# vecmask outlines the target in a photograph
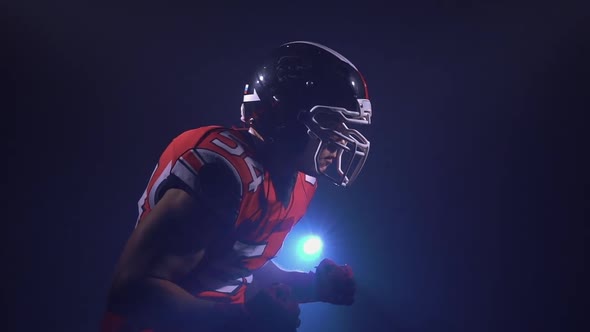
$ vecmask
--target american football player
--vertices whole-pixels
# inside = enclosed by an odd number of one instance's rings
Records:
[[[126,244],[116,267],[101,328],[101,332],[146,331],[295,331],[299,325],[299,304],[318,301],[344,305],[353,304],[355,286],[351,267],[324,259],[313,272],[284,271],[272,262],[288,233],[304,215],[317,187],[317,177],[324,177],[338,186],[350,186],[358,176],[368,156],[369,142],[355,127],[371,124],[372,111],[364,78],[351,62],[330,48],[313,42],[296,41],[284,44],[273,50],[257,69],[245,88],[241,108],[242,128],[207,126],[187,131],[174,138],[161,155],[139,203],[139,215],[136,226]]]

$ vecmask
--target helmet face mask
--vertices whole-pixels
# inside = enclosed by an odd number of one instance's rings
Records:
[[[368,156],[370,143],[358,130],[351,128],[347,125],[362,124],[368,124],[370,116],[364,120],[358,112],[348,110],[344,108],[321,105],[315,105],[301,119],[308,129],[308,134],[314,138],[317,146],[313,155],[314,169],[316,175],[323,175],[337,185],[342,186],[348,186],[356,179],[363,167]]]
[[[324,175],[338,186],[348,186],[356,179],[364,165],[369,151],[369,141],[357,130],[352,128],[358,125],[370,125],[372,112],[364,78],[352,63],[336,52],[324,46],[309,42],[292,42],[282,45],[276,49],[256,72],[252,80],[246,84],[241,112],[243,122],[252,129],[266,142],[272,142],[303,158],[301,171],[311,175]]]

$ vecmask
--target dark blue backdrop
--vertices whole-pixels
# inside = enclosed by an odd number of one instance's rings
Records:
[[[302,331],[580,331],[589,329],[580,305],[588,227],[582,223],[588,210],[587,146],[584,142],[583,95],[588,95],[587,11],[575,5],[478,5],[465,1],[375,6],[315,5],[296,3],[268,6],[256,2],[215,8],[208,4],[186,2],[172,5],[23,1],[1,6],[6,40],[1,47],[8,88],[3,109],[6,147],[4,200],[9,206],[4,218],[5,258],[3,300],[18,331],[96,331],[114,263],[136,220],[136,204],[161,150],[179,132],[205,124],[236,124],[243,86],[259,56],[269,48],[291,40],[313,40],[338,50],[358,66],[367,79],[374,110],[374,124],[367,134],[373,143],[370,159],[356,185],[344,191],[323,182],[305,223],[320,223],[331,230],[327,236],[333,258],[353,266],[359,283],[358,301],[352,308],[315,304],[304,307]]]

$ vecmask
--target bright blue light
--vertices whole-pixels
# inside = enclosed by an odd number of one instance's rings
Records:
[[[324,257],[329,256],[334,256],[332,251],[333,247],[329,238],[329,232],[326,232],[325,227],[320,221],[316,220],[312,223],[309,219],[303,218],[291,232],[287,236],[281,250],[273,261],[285,269],[289,270],[306,271],[315,271],[315,268]]]
[[[309,255],[312,255],[316,253],[322,249],[322,242],[320,238],[315,236],[309,238],[305,241],[303,245],[303,252]]]
[[[321,254],[323,246],[322,240],[317,236],[313,235],[302,238],[301,242],[299,247],[300,257],[307,259],[311,259],[316,258]]]

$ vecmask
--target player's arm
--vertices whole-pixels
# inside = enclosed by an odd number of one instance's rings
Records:
[[[221,193],[202,182],[210,181],[218,185],[220,180],[227,179],[232,175],[222,174],[199,174],[201,178],[198,190],[183,190],[181,186],[168,189],[146,217],[139,222],[125,246],[117,267],[108,302],[108,311],[125,317],[126,323],[139,327],[170,329],[190,327],[196,331],[210,329],[207,324],[223,322],[232,316],[241,316],[241,308],[229,304],[221,306],[208,301],[197,299],[176,283],[198,266],[202,259],[208,243],[233,222],[231,214],[223,215],[216,213],[215,205],[224,203],[210,201],[220,194],[222,198],[234,197],[233,193]],[[192,191],[197,191],[208,195],[198,195]],[[228,186],[216,186],[213,188],[227,188]],[[207,173],[205,168],[199,173]],[[231,202],[226,208],[231,210]]]
[[[263,267],[253,272],[253,277],[252,292],[255,292],[259,289],[263,289],[275,283],[281,283],[290,287],[292,298],[299,303],[306,303],[319,301],[315,295],[315,277],[313,272],[289,271],[280,267],[270,259]]]
[[[275,283],[280,283],[288,285],[291,289],[291,295],[295,301],[299,303],[322,302],[344,305],[351,305],[354,301],[354,296],[356,287],[351,268],[347,265],[340,266],[328,259],[324,259],[317,267],[315,272],[288,271],[281,268],[271,260],[253,274],[253,286],[254,291],[261,288],[267,287]]]

